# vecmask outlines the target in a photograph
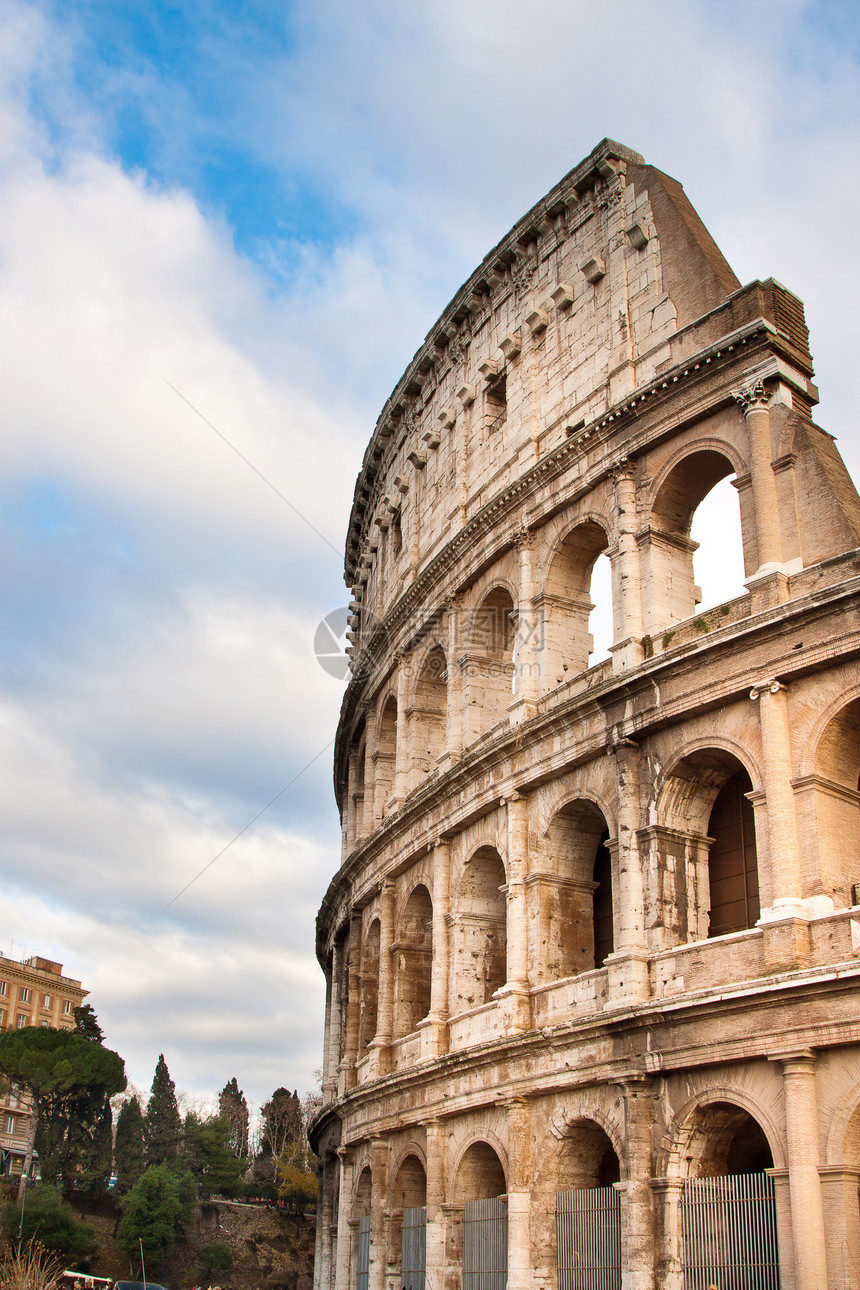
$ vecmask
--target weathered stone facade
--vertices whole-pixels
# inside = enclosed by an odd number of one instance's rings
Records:
[[[459,292],[422,345],[381,414],[358,479],[346,551],[355,656],[337,737],[336,784],[343,824],[343,860],[319,913],[318,952],[328,980],[323,1108],[313,1128],[323,1167],[316,1268],[318,1290],[419,1286],[421,1274],[402,1276],[404,1210],[426,1214],[426,1285],[451,1290],[464,1282],[464,1222],[474,1201],[505,1195],[508,1285],[520,1290],[720,1284],[720,1269],[693,1274],[692,1179],[769,1177],[783,1290],[860,1287],[860,907],[860,501],[830,437],[810,420],[816,393],[801,302],[773,279],[741,287],[678,184],[625,148],[606,140],[513,228]],[[723,477],[736,476],[747,581],[741,597],[698,614],[690,523],[701,500]],[[618,1257],[592,1276],[581,1240],[564,1272],[559,1210],[599,1193],[618,1205]],[[611,560],[614,637],[610,659],[589,668],[592,566],[601,553]]]

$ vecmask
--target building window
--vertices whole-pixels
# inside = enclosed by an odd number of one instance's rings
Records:
[[[29,1025],[29,1017],[24,1014],[18,1014],[17,1021],[18,1028],[22,1028]]]
[[[19,992],[19,1002],[29,1002],[30,998],[30,991],[29,987],[22,987]]]
[[[8,992],[8,983],[4,980],[0,980],[0,996],[6,996]]]
[[[6,1133],[10,1135],[14,1135],[16,1128],[16,1120],[14,1116],[8,1114],[6,1121]]]
[[[72,1000],[64,1000],[62,1010],[65,1015],[71,1014],[72,1010]]]
[[[4,1010],[0,1010],[0,1029],[5,1028],[6,1020],[6,1015]]]
[[[51,995],[46,993],[42,997],[42,1003],[41,1005],[43,1009],[50,1009],[52,1006],[53,1000]]]

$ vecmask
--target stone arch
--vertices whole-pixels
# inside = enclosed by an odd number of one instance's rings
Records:
[[[460,1155],[454,1170],[454,1203],[458,1204],[505,1195],[507,1191],[506,1175],[500,1151],[486,1140],[481,1139],[471,1142]]]
[[[496,582],[484,594],[478,605],[469,613],[465,635],[464,700],[467,716],[467,744],[478,737],[504,717],[513,697],[515,629],[514,624],[515,598],[507,584]]]
[[[695,615],[698,597],[693,568],[693,556],[698,544],[691,539],[690,532],[695,512],[708,493],[723,479],[744,467],[734,446],[719,440],[707,440],[686,446],[666,463],[655,481],[650,501],[648,525],[639,538],[644,587],[650,588],[643,607],[644,630],[652,634]]]
[[[699,741],[685,747],[663,772],[656,801],[655,824],[651,829],[651,871],[660,875],[657,902],[660,906],[659,921],[670,945],[753,927],[759,918],[762,899],[755,815],[750,799],[756,788],[749,769],[756,769],[747,754],[728,741]]]
[[[350,844],[366,834],[365,806],[367,790],[367,741],[365,720],[363,715],[355,726],[352,736],[353,755],[350,759],[349,770],[347,808],[347,820],[348,840]]]
[[[369,1165],[364,1165],[358,1174],[354,1192],[353,1211],[354,1219],[369,1216],[371,1212],[372,1192],[372,1172]]]
[[[393,1172],[393,1180],[390,1193],[390,1204],[394,1209],[417,1208],[426,1205],[426,1173],[424,1161],[414,1145],[410,1145],[399,1160]]]
[[[395,788],[398,719],[399,719],[397,700],[393,693],[389,693],[381,703],[377,725],[377,746],[375,751],[374,784],[375,822],[379,822],[390,807]]]
[[[507,968],[505,869],[499,852],[494,846],[484,845],[474,850],[463,867],[460,879],[455,927],[455,1011],[462,1012],[490,1001],[493,995],[506,982]]]
[[[676,1181],[691,1177],[713,1177],[730,1172],[730,1165],[761,1162],[762,1139],[771,1161],[761,1167],[785,1168],[786,1163],[779,1129],[767,1109],[743,1090],[727,1086],[718,1086],[699,1093],[688,1099],[678,1111],[663,1138],[659,1152],[658,1173]],[[750,1123],[755,1126],[757,1133],[749,1134]],[[734,1172],[750,1172],[750,1169],[738,1168]]]
[[[448,672],[445,652],[440,643],[433,643],[425,652],[418,667],[409,714],[410,732],[410,776],[413,788],[435,767],[437,760],[446,749],[447,692]]]
[[[560,1145],[557,1176],[557,1191],[584,1190],[609,1186],[622,1180],[621,1159],[616,1145],[604,1126],[592,1118],[580,1117],[569,1121]]]
[[[602,965],[614,945],[614,923],[612,861],[608,845],[609,833],[606,819],[599,807],[585,797],[569,800],[556,812],[547,828],[543,842],[546,877],[542,880],[541,900],[542,914],[541,941],[547,945],[547,974],[549,978],[573,976]]]
[[[394,1038],[398,1038],[413,1032],[430,1010],[432,955],[432,931],[433,905],[429,891],[423,883],[419,883],[411,890],[399,920],[394,948],[395,954]]]
[[[590,597],[592,576],[595,563],[601,554],[608,552],[609,544],[606,521],[603,517],[583,516],[563,535],[552,550],[541,590],[537,599],[542,619],[543,634],[542,673],[544,689],[549,690],[587,669],[594,642],[588,630],[589,616],[595,607]]]
[[[860,694],[856,689],[830,705],[816,722],[807,745],[808,754],[805,772],[795,784],[799,832],[804,842],[801,850],[807,865],[804,883],[806,893],[830,897],[837,906],[844,907],[854,904],[852,887],[858,878],[856,860],[860,847]],[[816,863],[808,864],[813,855]]]
[[[380,956],[380,922],[378,918],[373,918],[362,940],[360,967],[359,1002],[359,1053],[364,1052],[376,1036],[378,1015],[378,987]]]

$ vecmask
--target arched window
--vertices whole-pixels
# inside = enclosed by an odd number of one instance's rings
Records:
[[[506,902],[504,893],[505,875],[501,858],[494,848],[486,846],[478,849],[465,866],[459,892],[456,952],[456,1011],[466,1011],[489,1001],[506,980]]]
[[[741,769],[729,778],[718,793],[709,817],[708,832],[713,839],[709,853],[710,936],[716,936],[753,927],[760,917],[760,907],[754,818],[752,807],[746,795],[753,790],[747,770]]]
[[[700,591],[699,608],[703,610],[739,597],[745,593],[745,569],[739,500],[733,474],[725,477],[708,492],[696,509],[692,521],[690,535],[697,548],[693,554],[694,580]]]
[[[426,886],[418,885],[410,895],[403,914],[396,944],[395,1017],[394,1037],[400,1037],[412,1033],[430,1009],[432,954],[432,927],[433,911],[431,898]]]
[[[381,821],[390,805],[394,793],[395,781],[398,714],[396,698],[392,695],[387,699],[382,712],[378,729],[378,745],[376,750],[374,792],[375,814],[375,823]]]
[[[541,915],[546,924],[541,930],[541,941],[547,945],[547,974],[550,979],[567,977],[602,966],[614,946],[612,863],[606,822],[601,811],[589,801],[577,800],[565,806],[554,818],[547,832],[545,846],[549,875],[542,880],[547,888],[547,899],[541,902]]]
[[[362,946],[360,970],[360,997],[359,1048],[360,1052],[366,1049],[375,1036],[377,1029],[378,985],[380,949],[380,923],[378,919],[374,919],[366,935]]]
[[[643,607],[645,631],[653,633],[693,616],[703,595],[694,576],[694,556],[700,544],[691,535],[694,516],[702,502],[721,481],[734,473],[733,465],[725,455],[715,449],[702,449],[687,456],[673,469],[661,486],[654,501],[649,526],[641,543],[643,585],[651,589]],[[722,496],[722,518],[704,534],[706,541],[722,559],[725,549],[736,549],[736,540],[729,542],[725,530],[736,534],[740,524],[738,507],[731,512],[722,493],[716,493],[717,506]],[[705,547],[697,556],[697,564],[706,563]]]
[[[594,642],[589,631],[589,620],[595,605],[591,597],[593,572],[596,560],[607,547],[607,538],[603,529],[592,521],[586,521],[573,529],[559,545],[551,562],[545,586],[540,597],[543,616],[543,688],[549,690],[587,669]],[[608,603],[602,615],[611,621],[611,592],[608,588],[605,594]]]
[[[484,598],[471,617],[464,674],[464,700],[466,707],[466,743],[471,742],[506,716],[507,707],[512,703],[514,660],[514,603],[509,590],[496,586]]]
[[[430,652],[424,662],[415,688],[411,714],[411,787],[416,787],[427,773],[434,769],[437,761],[446,748],[447,668],[445,655],[440,646]]]

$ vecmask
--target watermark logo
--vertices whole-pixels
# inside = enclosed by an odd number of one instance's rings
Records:
[[[343,680],[348,676],[350,668],[350,660],[346,652],[349,642],[346,635],[349,622],[349,609],[344,606],[333,611],[326,615],[317,626],[314,636],[313,646],[315,656],[319,664],[326,673],[338,680]]]

